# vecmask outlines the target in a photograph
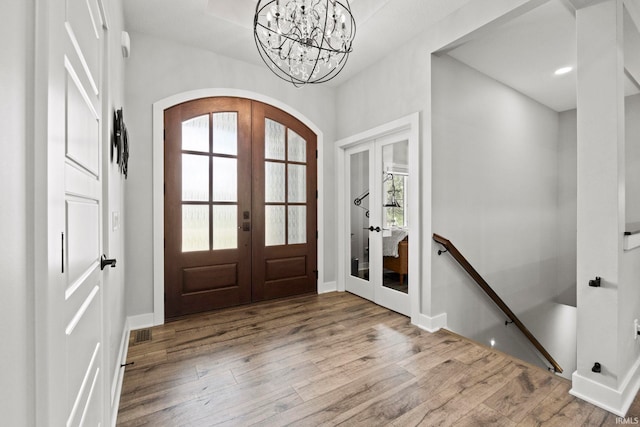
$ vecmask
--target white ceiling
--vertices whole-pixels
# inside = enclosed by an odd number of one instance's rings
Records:
[[[450,56],[556,110],[563,111],[574,108],[576,103],[575,70],[562,76],[555,76],[554,71],[561,67],[570,66],[575,67],[576,59],[575,14],[559,1],[550,2],[514,19],[478,39],[473,40],[448,52]]]
[[[254,64],[263,65],[253,39],[253,19],[257,0],[124,0],[125,26],[127,31],[143,33],[197,47]],[[352,11],[356,20],[356,36],[348,63],[337,78],[330,83],[336,86],[388,55],[392,51],[470,0],[351,0]]]
[[[449,55],[466,64],[559,112],[576,108],[576,30],[575,11],[567,1],[553,0],[493,30],[479,38],[470,41],[448,52]],[[629,78],[625,78],[625,91],[627,95],[638,93],[638,89]],[[574,67],[572,72],[559,76],[554,75],[555,70],[566,66]]]
[[[547,3],[499,27],[448,52],[453,57],[558,111],[575,108],[575,72],[559,77],[552,74],[558,67],[575,64],[575,16],[567,0],[552,0]],[[257,65],[263,65],[254,43],[252,31],[256,0],[124,0],[125,24],[127,31],[143,33],[197,47]],[[357,27],[356,36],[348,63],[338,77],[327,84],[337,86],[385,57],[433,24],[472,0],[350,0]],[[637,88],[627,80],[627,93],[638,92]]]

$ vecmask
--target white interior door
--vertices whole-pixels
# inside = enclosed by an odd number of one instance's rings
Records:
[[[408,150],[409,146],[407,135],[402,133],[372,141],[364,142],[345,150],[345,176],[348,182],[346,190],[346,220],[345,246],[347,250],[345,286],[346,290],[407,316],[411,315],[408,268],[409,203],[408,190],[410,183]]]
[[[41,4],[48,11],[48,24],[41,27],[46,30],[46,53],[38,56],[39,60],[47,64],[46,153],[46,181],[47,191],[46,216],[48,241],[46,250],[48,259],[46,288],[40,290],[44,309],[37,314],[42,342],[38,342],[39,389],[38,424],[55,426],[102,425],[107,418],[104,402],[103,333],[103,283],[100,261],[102,242],[101,93],[102,45],[103,25],[98,0],[54,0]]]

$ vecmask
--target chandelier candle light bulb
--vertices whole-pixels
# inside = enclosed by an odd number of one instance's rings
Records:
[[[343,69],[351,52],[356,28],[348,0],[258,0],[254,21],[254,41],[263,60],[277,76],[292,83],[298,87],[307,84],[321,83],[332,79]]]

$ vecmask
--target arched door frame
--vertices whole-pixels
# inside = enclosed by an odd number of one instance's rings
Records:
[[[319,127],[298,111],[276,99],[255,92],[236,89],[214,88],[205,88],[176,94],[153,103],[152,135],[153,159],[153,288],[153,325],[160,325],[164,323],[164,208],[163,204],[164,162],[164,110],[181,103],[201,98],[216,97],[237,97],[257,101],[271,105],[284,111],[302,122],[317,135],[317,148],[318,152],[317,167],[317,180],[318,192],[317,217],[318,229],[323,222],[323,161],[324,157],[323,140],[323,134]],[[324,238],[321,231],[318,236],[317,247],[318,285],[320,288],[324,282]]]

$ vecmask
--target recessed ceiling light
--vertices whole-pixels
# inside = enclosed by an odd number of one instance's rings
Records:
[[[572,71],[574,67],[568,66],[567,67],[563,67],[558,69],[553,73],[556,75],[563,75],[568,73]]]

